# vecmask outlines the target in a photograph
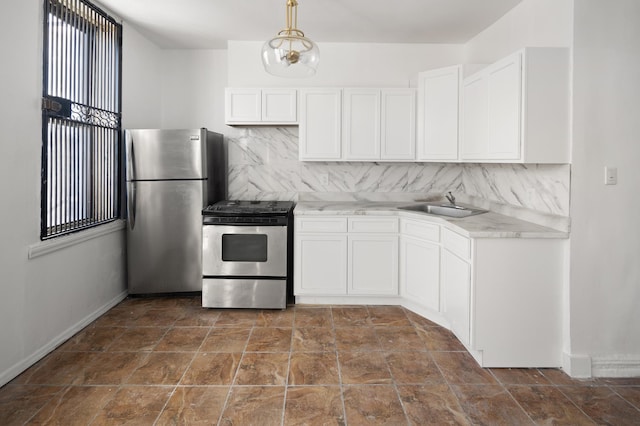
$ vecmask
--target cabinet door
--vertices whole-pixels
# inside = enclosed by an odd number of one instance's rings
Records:
[[[458,160],[460,88],[461,66],[454,66],[441,69],[425,72],[419,74],[418,89],[418,148],[417,159],[423,161]]]
[[[294,295],[345,295],[347,291],[347,235],[334,234],[314,235],[298,234],[295,238],[294,265]]]
[[[348,240],[349,274],[348,285],[350,294],[373,295],[398,295],[398,237],[394,236],[369,234],[349,236]]]
[[[444,294],[444,311],[446,318],[450,321],[451,329],[464,345],[470,345],[470,305],[471,301],[470,297],[471,285],[471,265],[447,250],[442,250],[442,286]]]
[[[488,118],[487,114],[487,82],[483,72],[472,76],[464,80],[463,84],[462,105],[462,123],[461,127],[462,133],[462,144],[461,157],[465,160],[475,160],[487,158]]]
[[[380,158],[380,89],[343,89],[343,105],[342,138],[344,150],[344,158],[348,160],[376,160]]]
[[[300,94],[299,140],[299,160],[339,160],[341,156],[341,89],[301,89]]]
[[[520,158],[521,144],[522,84],[521,53],[516,53],[492,65],[487,71],[488,125],[487,156],[491,159],[509,159],[516,160]]]
[[[418,239],[403,236],[401,239],[400,259],[401,288],[403,297],[411,300],[436,312],[440,311],[440,248],[438,244]]]
[[[262,114],[261,99],[261,89],[245,89],[227,88],[225,91],[225,119],[226,123],[260,123]]]
[[[293,123],[297,122],[297,91],[294,89],[262,89],[262,107],[261,116],[263,122],[276,123]]]
[[[387,160],[415,160],[416,122],[416,93],[414,89],[383,89],[381,93],[382,108],[381,117],[381,150],[380,154],[382,159]]]

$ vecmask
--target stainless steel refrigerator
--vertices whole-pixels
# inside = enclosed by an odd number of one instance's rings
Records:
[[[202,129],[176,130],[142,129],[125,130],[126,152],[128,289],[130,294],[152,294],[202,291],[202,209],[207,205],[226,198],[226,158],[222,135]]]

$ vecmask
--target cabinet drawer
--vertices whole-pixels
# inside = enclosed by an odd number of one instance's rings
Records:
[[[415,220],[401,219],[400,225],[402,234],[413,237],[425,240],[436,242],[440,242],[440,226]]]
[[[295,223],[295,231],[298,232],[314,233],[339,232],[347,232],[347,218],[307,217],[303,218],[296,218]]]
[[[451,252],[464,259],[469,260],[471,256],[471,243],[470,239],[447,229],[442,229],[442,241],[445,248]]]
[[[357,233],[361,232],[382,233],[398,233],[398,219],[394,217],[387,217],[383,218],[377,217],[363,217],[361,218],[349,218],[348,227],[349,232],[353,232]]]

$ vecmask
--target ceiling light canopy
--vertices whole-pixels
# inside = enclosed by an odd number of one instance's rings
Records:
[[[305,36],[303,32],[297,28],[297,8],[298,4],[296,0],[287,0],[286,11],[286,28],[282,30],[273,38],[264,43],[262,50],[262,60],[265,70],[270,74],[283,77],[309,77],[315,74],[319,61],[319,50],[316,44]]]

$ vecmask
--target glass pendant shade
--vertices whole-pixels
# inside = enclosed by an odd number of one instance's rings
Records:
[[[287,28],[281,31],[273,38],[264,43],[262,50],[262,60],[265,70],[270,74],[282,77],[309,77],[315,74],[319,61],[319,50],[317,45],[305,36],[303,32],[297,29],[297,0],[287,0]]]

